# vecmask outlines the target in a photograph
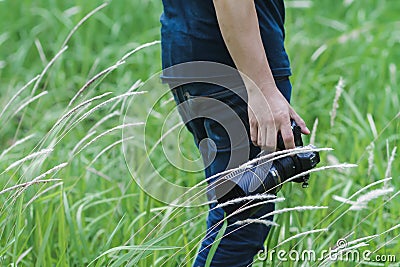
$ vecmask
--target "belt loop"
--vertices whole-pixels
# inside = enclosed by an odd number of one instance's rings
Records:
[[[289,80],[289,76],[274,76],[274,80],[277,82],[282,81]]]

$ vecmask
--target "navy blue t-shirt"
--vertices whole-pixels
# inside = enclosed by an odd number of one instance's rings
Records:
[[[235,67],[234,63],[228,51],[223,39],[219,28],[213,3],[213,0],[163,0],[164,11],[160,19],[161,25],[162,65],[164,69],[180,63],[196,61],[208,61],[220,63]],[[283,0],[255,0],[261,35],[270,67],[274,76],[287,76],[291,75],[289,59],[284,47],[284,25],[285,13]],[[164,78],[171,78],[168,74],[164,73]]]

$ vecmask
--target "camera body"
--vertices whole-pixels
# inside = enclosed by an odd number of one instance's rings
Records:
[[[292,177],[315,167],[320,161],[319,153],[314,151],[309,152],[304,152],[274,160],[272,166],[267,159],[261,159],[247,169],[243,170],[234,171],[226,175],[219,178],[214,185],[216,197],[219,203],[224,203],[230,200],[258,194],[276,194],[280,190],[283,183]],[[303,147],[303,143],[301,135],[301,128],[292,120],[292,130],[296,147]],[[294,182],[301,183],[303,188],[308,187],[308,182],[310,175],[308,174],[289,180]],[[224,206],[225,212],[229,214],[245,203],[241,203],[236,205],[230,205]],[[284,150],[285,148],[283,140],[280,134],[278,135],[277,146],[278,150]],[[316,147],[309,145],[310,149]]]
[[[315,167],[320,161],[319,153],[313,151],[307,152],[299,153],[291,157],[275,160],[274,163],[279,169],[280,174],[283,174],[283,177],[286,177],[285,181],[286,180],[291,177],[302,172],[309,170]],[[297,147],[303,147],[303,141],[301,135],[301,128],[292,119],[291,125],[293,133],[296,148]],[[308,174],[292,180],[292,181],[296,182],[301,183],[303,188],[307,188],[310,175]],[[281,134],[278,135],[277,146],[278,150],[284,150],[285,148],[283,140]],[[307,146],[311,148],[316,148],[312,144]]]

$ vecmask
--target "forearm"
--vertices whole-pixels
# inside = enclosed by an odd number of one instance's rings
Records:
[[[224,41],[237,68],[241,72],[244,83],[248,92],[248,108],[250,131],[250,138],[255,144],[268,151],[275,151],[276,147],[276,143],[277,133],[280,132],[284,141],[286,149],[295,147],[290,120],[292,117],[301,128],[303,133],[309,134],[309,131],[301,118],[293,109],[279,91],[275,83],[267,58],[261,37],[258,19],[256,10],[254,0],[213,0],[219,25]]]
[[[246,75],[251,81],[248,81],[245,77],[244,80],[249,93],[257,88],[251,84],[252,80],[256,86],[262,90],[264,94],[270,94],[278,91],[275,85],[271,70],[269,66],[260,33],[257,15],[255,7],[254,0],[214,0],[214,4],[220,29],[226,45],[237,68],[240,72]]]

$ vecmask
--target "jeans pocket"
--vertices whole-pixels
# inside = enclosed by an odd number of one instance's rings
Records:
[[[232,148],[245,145],[248,140],[248,124],[247,105],[245,99],[248,95],[242,96],[246,93],[245,88],[231,90],[215,85],[203,83],[193,83],[184,85],[179,88],[178,94],[184,98],[185,104],[185,114],[189,115],[191,120],[201,119],[206,135],[215,144],[206,146],[211,150],[216,150],[219,152],[232,150]]]
[[[207,133],[207,137],[212,140],[212,141],[215,145],[216,150],[219,152],[226,151],[230,151],[231,145],[230,138],[228,133],[224,127],[223,125],[222,125],[218,122],[210,118],[206,118],[205,120],[204,118],[204,125],[206,133]]]

